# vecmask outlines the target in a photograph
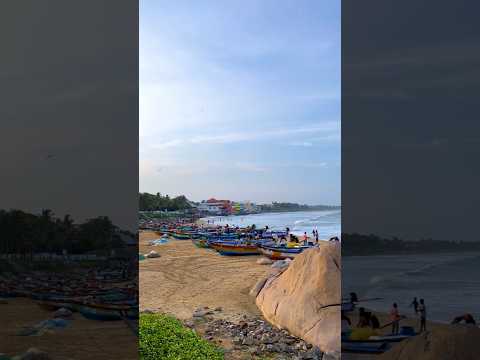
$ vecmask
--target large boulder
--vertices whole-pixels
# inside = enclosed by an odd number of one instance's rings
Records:
[[[256,293],[256,303],[266,319],[275,326],[284,329],[327,352],[339,354],[340,350],[340,327],[341,323],[340,316],[341,290],[341,252],[339,243],[324,243],[320,247],[306,250],[296,258],[284,272],[257,284],[255,289],[252,289],[252,295]]]
[[[432,329],[414,337],[403,341],[397,344],[390,350],[378,357],[378,360],[415,360],[419,359],[426,360],[448,360],[452,359],[475,360],[480,358],[480,329],[474,326],[462,325],[432,325]]]

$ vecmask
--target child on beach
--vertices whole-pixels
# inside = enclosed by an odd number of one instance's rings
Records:
[[[399,315],[398,307],[396,303],[393,303],[392,309],[390,311],[390,315],[392,322],[392,335],[397,335],[399,331],[399,327],[400,313]]]

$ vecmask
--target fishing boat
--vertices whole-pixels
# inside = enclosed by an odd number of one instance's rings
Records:
[[[196,239],[192,239],[193,244],[198,247],[201,248],[209,248],[209,245],[207,240],[206,239],[198,238]]]
[[[259,248],[256,244],[236,243],[216,242],[212,242],[214,243],[209,243],[210,247],[211,247],[217,251],[222,255],[236,256],[243,255],[256,255],[260,254]]]
[[[284,246],[278,246],[266,244],[260,244],[259,247],[260,252],[267,257],[273,260],[283,260],[288,258],[293,260],[297,255],[301,253],[306,249],[311,248],[311,246],[302,246],[289,248]]]
[[[341,344],[341,348],[342,352],[359,353],[380,354],[386,351],[390,348],[390,343],[383,341],[366,341],[346,340],[342,340]]]
[[[190,234],[185,233],[177,231],[173,233],[172,232],[171,236],[176,239],[179,240],[188,240],[192,238]]]

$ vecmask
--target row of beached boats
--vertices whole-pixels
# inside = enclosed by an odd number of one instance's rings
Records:
[[[292,259],[306,249],[317,246],[311,243],[303,246],[303,242],[286,241],[290,236],[288,231],[283,231],[264,229],[257,229],[250,227],[245,228],[213,227],[208,228],[192,226],[179,226],[171,228],[166,227],[162,229],[156,230],[166,239],[171,237],[177,240],[191,240],[196,247],[203,248],[207,248],[215,250],[222,255],[231,256],[254,255],[263,255],[274,260]],[[285,239],[281,245],[279,239]]]
[[[121,320],[138,318],[138,295],[136,285],[123,278],[121,270],[116,275],[116,284],[113,279],[93,280],[89,279],[87,274],[65,275],[64,279],[57,275],[37,276],[33,274],[28,277],[4,279],[0,283],[0,298],[15,298],[19,297],[30,298],[39,306],[45,309],[53,311],[63,308],[82,314],[86,318],[96,320]]]

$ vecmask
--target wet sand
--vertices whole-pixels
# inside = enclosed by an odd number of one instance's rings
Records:
[[[51,318],[53,313],[36,305],[34,301],[24,298],[8,298],[6,304],[0,304],[0,310],[2,319],[0,329],[0,352],[11,356],[20,354],[32,347],[45,351],[55,360],[99,360],[108,359],[129,360],[138,358],[137,338],[123,321],[112,321],[104,322],[85,319],[80,313],[74,313],[72,319],[66,328],[56,330],[37,336],[20,336],[16,335],[23,327],[32,326],[44,320]]]
[[[148,246],[148,241],[159,238],[155,232],[140,232],[140,253],[144,254],[154,250],[160,254],[160,258],[147,259],[139,262],[140,274],[140,310],[146,309],[171,314],[180,319],[189,319],[196,308],[206,306],[212,309],[222,307],[222,318],[227,319],[236,319],[240,315],[260,315],[253,298],[248,295],[250,290],[258,280],[271,270],[270,266],[255,264],[260,256],[222,256],[213,250],[197,248],[190,240],[171,240],[166,244],[158,246]]]

